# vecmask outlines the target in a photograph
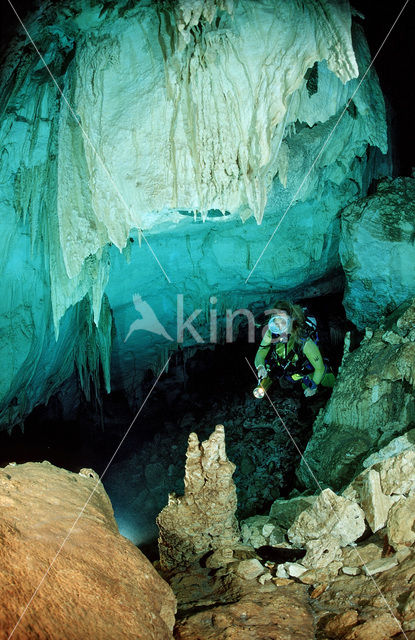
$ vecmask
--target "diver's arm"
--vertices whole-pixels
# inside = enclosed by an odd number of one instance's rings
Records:
[[[303,351],[310,363],[314,370],[314,372],[309,376],[316,385],[320,383],[324,375],[325,371],[325,366],[319,349],[317,345],[309,338],[304,345]]]
[[[265,366],[265,359],[268,353],[271,346],[272,338],[271,331],[267,330],[261,342],[256,355],[255,359],[254,364],[257,369],[261,366]]]

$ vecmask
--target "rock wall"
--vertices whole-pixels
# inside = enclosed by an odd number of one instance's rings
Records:
[[[305,460],[321,484],[338,489],[345,485],[358,471],[363,460],[372,452],[385,445],[394,437],[407,431],[415,421],[414,383],[415,379],[415,301],[411,300],[384,321],[378,330],[367,332],[366,337],[357,349],[346,354],[334,391],[325,409],[320,412],[313,426],[313,434],[304,452]],[[303,483],[314,491],[316,483],[307,466],[303,460],[299,465],[298,476]]]
[[[359,329],[377,325],[379,317],[394,310],[411,295],[415,295],[414,271],[415,257],[415,217],[414,213],[415,187],[415,179],[409,177],[392,180],[385,179],[378,184],[376,193],[359,200],[349,205],[341,212],[341,224],[340,255],[346,278],[346,289],[344,297],[344,305],[348,316]]]
[[[235,515],[237,505],[236,490],[232,477],[235,467],[226,457],[224,431],[223,425],[218,425],[209,438],[200,445],[196,433],[190,433],[186,459],[184,496],[180,497],[170,494],[168,504],[156,518],[160,533],[159,540],[160,563],[162,568],[168,570],[186,567],[209,551],[229,548],[232,556],[232,547],[239,542],[238,524]]]
[[[25,34],[16,39],[2,65],[0,141],[2,148],[0,266],[5,290],[11,292],[0,299],[0,329],[7,338],[0,343],[4,360],[13,353],[9,370],[0,377],[0,424],[17,425],[37,403],[44,402],[73,374],[74,351],[78,358],[82,386],[87,393],[89,378],[98,384],[102,367],[106,387],[125,390],[134,406],[146,368],[159,369],[169,351],[177,349],[176,294],[186,296],[185,314],[199,308],[202,337],[206,339],[211,290],[218,292],[222,311],[264,301],[263,294],[285,293],[296,296],[307,290],[315,294],[339,285],[330,282],[338,270],[339,208],[365,193],[373,177],[388,174],[391,168],[378,160],[387,149],[384,101],[373,69],[370,73],[339,120],[371,58],[360,26],[352,25],[348,2],[289,2],[281,0],[241,1],[236,3],[177,3],[170,12],[164,3],[149,2],[86,5],[79,0],[46,4],[25,22],[58,84],[54,84]],[[131,325],[137,318],[132,298],[137,293],[168,321],[164,327],[171,340],[138,331],[125,343]],[[288,205],[292,204],[272,249],[267,251],[248,283],[244,282]],[[186,332],[186,345],[196,341]],[[84,336],[78,354],[79,334]]]
[[[5,639],[12,633],[15,640],[62,638],[69,640],[105,638],[160,640],[172,639],[175,610],[175,599],[171,590],[137,548],[119,534],[110,502],[96,473],[89,469],[81,469],[79,475],[54,467],[48,462],[17,465],[12,463],[0,470],[0,503],[2,510],[0,521],[0,537],[2,544],[0,575],[2,585],[1,598],[0,636]]]

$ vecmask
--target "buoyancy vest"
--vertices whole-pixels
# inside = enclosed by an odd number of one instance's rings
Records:
[[[266,360],[272,368],[277,367],[282,369],[284,374],[290,376],[297,373],[301,376],[306,375],[312,371],[313,367],[304,352],[304,347],[307,340],[311,340],[317,345],[319,340],[317,329],[317,321],[315,317],[306,313],[307,309],[303,309],[305,316],[305,324],[299,341],[293,341],[291,336],[287,343],[277,343],[271,347],[267,355]],[[279,336],[272,333],[272,338],[275,339]]]

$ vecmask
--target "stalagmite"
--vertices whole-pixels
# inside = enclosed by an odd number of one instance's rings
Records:
[[[232,477],[236,466],[227,459],[225,448],[225,434],[223,425],[217,425],[209,439],[200,444],[195,433],[190,434],[188,447],[184,481],[185,487],[184,495],[180,497],[171,494],[167,506],[162,510],[157,519],[160,533],[159,540],[160,564],[165,569],[175,569],[189,565],[208,551],[231,547],[239,542],[238,524],[235,515],[237,505],[236,490]]]

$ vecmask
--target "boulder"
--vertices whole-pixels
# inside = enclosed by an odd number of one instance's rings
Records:
[[[341,561],[335,560],[326,566],[320,569],[314,568],[308,570],[300,576],[299,580],[305,584],[314,585],[328,584],[335,579],[339,571],[342,567]]]
[[[47,462],[7,466],[0,470],[0,538],[7,553],[3,553],[0,569],[2,588],[0,598],[0,637],[5,638],[13,636],[15,640],[63,638],[67,640],[95,640],[96,638],[166,640],[172,639],[175,611],[175,598],[171,589],[136,546],[119,534],[111,503],[96,473],[84,469],[80,475],[55,467]]]
[[[343,565],[350,567],[359,567],[372,561],[380,559],[382,554],[382,547],[379,546],[371,542],[354,547],[342,548],[342,559]]]
[[[390,569],[398,565],[398,561],[393,557],[387,557],[383,558],[380,558],[372,561],[364,565],[363,568],[364,573],[368,576],[377,575],[375,574],[381,573]]]
[[[360,537],[365,530],[364,515],[363,511],[356,503],[337,495],[329,489],[325,489],[317,498],[313,505],[299,515],[287,533],[289,539],[294,545],[305,546],[307,542],[329,536],[337,540],[339,546],[345,546]]]
[[[398,548],[402,546],[411,546],[415,541],[415,533],[414,529],[415,517],[415,493],[407,498],[403,497],[391,507],[388,517],[387,524],[387,533],[389,542],[394,548]]]
[[[375,451],[397,437],[401,436],[415,420],[415,395],[413,391],[415,380],[415,341],[409,328],[410,320],[415,312],[415,300],[410,300],[384,321],[384,325],[374,330],[371,340],[363,340],[359,347],[346,354],[332,394],[324,410],[319,413],[313,427],[313,434],[304,452],[304,457],[297,471],[297,475],[302,485],[314,491],[317,479],[319,483],[339,491],[350,482],[362,469],[362,464],[371,452]],[[398,344],[393,344],[383,339],[386,328],[398,336]],[[392,490],[381,483],[382,491],[387,494]]]
[[[253,559],[242,560],[238,565],[236,569],[236,573],[241,577],[246,580],[251,580],[259,576],[265,572],[265,568],[258,559],[252,558]]]
[[[362,465],[364,468],[368,468],[400,453],[409,449],[415,450],[415,429],[411,429],[401,436],[392,439],[387,445],[371,455],[363,461]]]
[[[284,567],[286,571],[289,576],[298,578],[299,577],[308,570],[300,563],[292,563],[288,562],[284,564]]]
[[[365,471],[356,478],[343,493],[343,497],[356,501],[364,511],[366,519],[373,533],[385,526],[389,510],[394,501],[389,495],[385,495],[382,491],[379,472],[372,468]]]
[[[403,495],[408,493],[415,488],[415,447],[404,451],[397,455],[384,460],[375,464],[373,468],[379,471],[380,478],[380,482],[383,492],[388,495],[395,494]]]
[[[306,567],[312,569],[322,569],[334,561],[339,561],[342,557],[342,553],[339,544],[338,538],[330,535],[327,535],[316,540],[309,540],[305,545],[307,552],[301,563]]]
[[[315,495],[311,496],[298,496],[289,500],[279,499],[275,500],[270,509],[269,514],[281,528],[287,529],[291,526],[299,514],[313,504],[316,499]]]
[[[386,178],[379,182],[375,193],[352,203],[343,209],[339,253],[346,277],[346,288],[343,302],[348,317],[361,330],[367,325],[376,325],[379,317],[386,313],[391,302],[396,306],[402,303],[411,295],[415,296],[415,283],[413,277],[413,266],[415,262],[415,247],[413,241],[413,203],[415,199],[415,179],[410,177],[400,177],[393,180]]]

